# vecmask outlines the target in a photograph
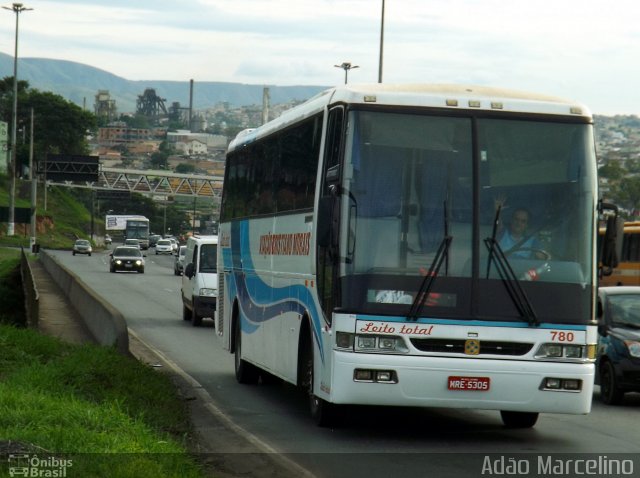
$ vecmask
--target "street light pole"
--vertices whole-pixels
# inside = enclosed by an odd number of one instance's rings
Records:
[[[382,0],[381,24],[380,38],[379,57],[379,64],[378,83],[382,83],[383,71],[383,55],[384,35],[384,31],[385,9],[385,0]]]
[[[37,177],[35,169],[34,156],[34,109],[31,107],[30,130],[29,164],[29,169],[31,184],[31,217],[30,219],[31,235],[30,241],[31,251],[35,253],[37,249],[34,247],[37,241],[36,237],[37,229]]]
[[[355,65],[353,65],[349,62],[344,62],[340,65],[334,65],[334,67],[340,68],[344,69],[345,73],[345,84],[347,84],[348,76],[348,71],[352,69],[359,68],[359,66]]]
[[[16,15],[15,30],[14,70],[13,73],[13,100],[12,119],[11,142],[11,151],[8,172],[10,176],[9,199],[9,212],[7,232],[7,236],[13,236],[15,233],[15,207],[16,173],[16,160],[17,124],[17,75],[18,53],[18,38],[19,14],[24,11],[33,9],[24,7],[22,3],[13,3],[11,7],[2,6],[2,8],[13,11]]]

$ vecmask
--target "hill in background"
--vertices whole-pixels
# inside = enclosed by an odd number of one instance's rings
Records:
[[[164,99],[167,108],[174,102],[178,102],[184,107],[189,106],[189,78],[183,82],[150,80],[140,81],[128,80],[100,69],[83,64],[69,61],[37,58],[18,58],[18,78],[29,82],[30,87],[43,91],[51,91],[93,112],[95,97],[99,90],[109,90],[111,99],[115,99],[118,113],[135,113],[137,98],[148,88],[154,88],[157,95]],[[287,103],[294,100],[306,100],[328,87],[324,86],[287,86],[256,85],[222,82],[200,82],[194,77],[194,109],[203,109],[211,107],[220,102],[227,102],[236,107],[241,106],[262,104],[263,88],[269,86],[272,104]],[[13,76],[13,56],[0,53],[0,77]]]

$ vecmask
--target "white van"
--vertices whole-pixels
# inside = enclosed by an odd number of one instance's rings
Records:
[[[183,306],[183,319],[191,321],[194,326],[200,325],[204,317],[214,319],[217,304],[218,278],[216,266],[218,237],[211,235],[196,235],[188,238],[182,278],[181,294]]]

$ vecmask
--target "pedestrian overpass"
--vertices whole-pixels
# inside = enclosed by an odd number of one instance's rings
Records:
[[[47,184],[70,187],[87,188],[103,192],[109,192],[136,193],[148,195],[157,200],[165,200],[172,196],[210,197],[219,200],[221,196],[223,180],[223,176],[215,176],[188,174],[181,174],[165,170],[137,170],[121,168],[113,168],[99,167],[98,181],[54,181],[47,179]]]

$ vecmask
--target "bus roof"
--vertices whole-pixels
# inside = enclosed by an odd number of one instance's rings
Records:
[[[585,106],[577,102],[547,95],[499,88],[467,85],[433,84],[395,84],[378,83],[345,85],[327,89],[302,104],[284,112],[281,116],[258,128],[243,130],[229,144],[229,152],[240,145],[249,143],[258,138],[318,113],[331,104],[344,103],[350,104],[427,107],[457,110],[483,110],[487,111],[555,115],[579,117],[588,122],[592,121],[591,113]]]

